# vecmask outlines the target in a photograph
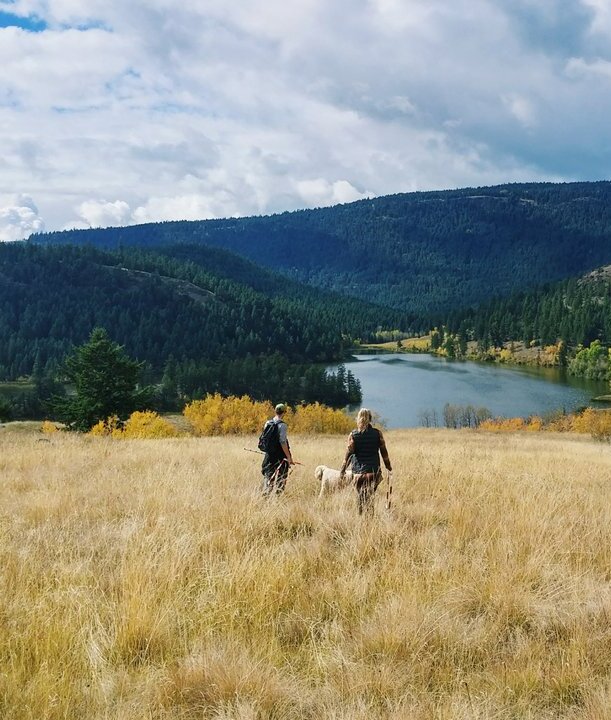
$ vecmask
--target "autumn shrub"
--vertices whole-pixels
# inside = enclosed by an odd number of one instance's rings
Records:
[[[225,398],[217,393],[213,395],[209,394],[203,399],[194,401],[187,405],[183,411],[186,418],[191,424],[196,434],[201,436],[239,434],[252,434],[260,430],[267,419],[273,416],[274,410],[271,403],[254,401],[249,397],[245,395],[241,397],[230,396]]]
[[[611,411],[596,410],[592,408],[588,408],[573,418],[572,425],[573,432],[588,434],[595,438],[603,440],[607,440],[611,439]]]
[[[585,434],[590,435],[594,438],[602,440],[611,440],[611,411],[597,410],[589,407],[580,412],[572,414],[562,414],[554,416],[547,420],[537,416],[533,416],[525,420],[521,418],[497,418],[487,420],[481,423],[480,429],[489,432],[517,432],[521,431],[538,432],[542,431]]]
[[[178,436],[178,431],[173,424],[155,412],[151,411],[136,411],[130,415],[121,432],[121,438],[126,439],[169,438]]]
[[[597,411],[598,416],[591,431],[592,436],[597,439],[611,441],[611,411]]]
[[[90,435],[101,437],[112,437],[116,439],[149,439],[177,437],[179,433],[172,423],[152,411],[134,411],[125,423],[121,424],[117,416],[113,416],[97,423],[90,431]]]
[[[533,432],[538,432],[544,429],[544,423],[542,418],[538,416],[530,416],[524,428],[526,431]]]
[[[591,408],[586,408],[583,412],[573,416],[571,416],[571,431],[578,433],[589,434],[595,422],[595,411]]]
[[[99,420],[91,429],[88,434],[95,437],[107,437],[112,436],[116,433],[120,433],[120,424],[119,419],[116,415],[108,417],[106,420]]]
[[[545,430],[552,432],[574,432],[574,422],[575,414],[568,414],[563,412],[550,417],[545,423]]]
[[[542,364],[551,365],[558,365],[558,358],[560,350],[560,343],[554,344],[546,345],[543,349],[543,353]]]
[[[523,418],[518,417],[516,418],[497,418],[484,420],[479,427],[482,430],[490,432],[496,432],[500,433],[505,432],[516,432],[524,430],[527,424]]]
[[[58,432],[58,428],[55,423],[48,420],[42,422],[40,430],[43,434],[52,434]]]
[[[525,419],[519,417],[513,418],[491,418],[483,421],[480,425],[480,429],[490,432],[504,433],[505,432],[540,432],[547,429],[545,422],[540,416],[531,416]]]
[[[290,422],[291,430],[297,433],[308,434],[340,434],[350,432],[355,426],[354,420],[342,411],[333,409],[318,403],[301,406],[293,413],[291,413]]]
[[[238,434],[251,434],[260,432],[266,420],[274,416],[274,409],[271,403],[255,401],[247,396],[238,397],[232,396],[224,398],[218,393],[190,403],[185,407],[184,415],[191,424],[196,434],[201,436]],[[355,426],[353,420],[341,410],[336,410],[320,404],[301,405],[295,410],[288,408],[284,418],[292,432],[307,434],[317,433],[326,434],[339,434],[347,432]]]

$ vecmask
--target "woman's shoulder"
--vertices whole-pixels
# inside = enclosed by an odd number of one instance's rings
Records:
[[[381,430],[375,427],[370,424],[368,427],[363,430],[356,428],[351,431],[351,436],[364,435],[367,433],[373,433],[380,436],[382,435]]]

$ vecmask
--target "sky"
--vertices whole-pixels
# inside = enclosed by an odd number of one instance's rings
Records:
[[[401,192],[541,180],[559,181],[608,179],[611,170],[611,0],[230,0],[128,0],[0,0],[0,241],[18,240],[38,231],[118,225],[177,219],[197,219],[264,214],[348,202],[365,197]]]

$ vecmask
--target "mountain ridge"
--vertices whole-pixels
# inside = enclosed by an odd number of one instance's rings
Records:
[[[176,360],[213,363],[279,353],[291,364],[341,361],[354,336],[377,332],[379,323],[401,321],[401,314],[349,298],[335,297],[313,288],[300,289],[288,280],[292,292],[265,293],[266,286],[274,280],[247,263],[237,273],[247,273],[242,281],[232,278],[230,269],[223,275],[206,266],[207,248],[196,248],[199,263],[136,248],[115,252],[71,245],[46,246],[27,243],[0,244],[0,358],[0,380],[30,375],[36,363],[51,370],[76,343],[84,342],[94,326],[103,326],[139,360],[148,362],[158,375],[171,355]]]
[[[518,183],[486,187],[399,193],[323,208],[299,210],[270,215],[195,221],[174,221],[116,228],[66,231],[32,236],[30,242],[46,244],[90,244],[111,249],[134,245],[149,248],[195,244],[230,251],[278,273],[320,288],[365,298],[373,302],[422,315],[478,304],[495,296],[508,294],[589,271],[611,262],[611,181],[564,183]]]

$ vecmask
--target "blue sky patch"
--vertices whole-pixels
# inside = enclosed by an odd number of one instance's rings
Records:
[[[29,32],[43,32],[48,26],[44,21],[34,16],[22,17],[1,11],[0,12],[0,28],[13,27],[17,27],[25,30]]]

